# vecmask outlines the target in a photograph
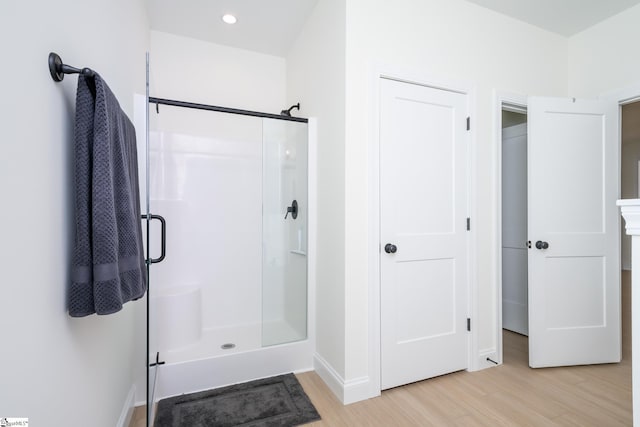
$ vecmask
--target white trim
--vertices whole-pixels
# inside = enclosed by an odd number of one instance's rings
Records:
[[[468,143],[471,144],[468,154],[468,202],[469,216],[471,219],[471,229],[469,233],[468,254],[468,316],[471,320],[471,331],[469,339],[468,356],[468,371],[475,371],[481,368],[475,356],[479,353],[479,339],[478,326],[479,322],[477,274],[477,231],[478,227],[477,198],[478,191],[477,190],[477,135],[476,131],[478,119],[476,96],[475,88],[470,87],[466,90],[468,106],[468,114],[471,119]]]
[[[371,128],[368,155],[368,198],[369,202],[368,215],[369,230],[368,235],[368,261],[369,269],[368,276],[369,300],[368,309],[369,335],[368,340],[369,344],[368,355],[369,363],[368,374],[371,381],[370,397],[380,396],[381,392],[381,346],[380,279],[379,273],[380,261],[380,223],[379,206],[380,202],[379,191],[379,140],[380,88],[379,81],[383,73],[376,68],[369,76],[370,109],[369,114]]]
[[[472,223],[469,239],[468,315],[472,320],[472,324],[477,325],[478,312],[477,303],[476,240],[477,214],[476,182],[475,178],[477,158],[475,124],[476,110],[475,89],[472,85],[455,81],[446,81],[439,77],[434,78],[423,73],[384,64],[372,64],[369,76],[369,123],[368,178],[369,182],[368,195],[369,204],[368,215],[369,228],[368,232],[369,294],[369,342],[368,393],[364,393],[365,381],[360,379],[354,380],[363,391],[362,398],[379,396],[381,388],[380,374],[381,368],[380,279],[380,238],[379,191],[380,187],[379,128],[380,98],[379,80],[383,78],[460,93],[467,95],[467,111],[471,119],[469,161],[468,210]],[[467,370],[472,371],[477,369],[478,341],[478,328],[472,326],[468,344],[468,363]]]
[[[342,403],[344,399],[344,380],[336,370],[318,353],[314,353],[313,360],[313,367],[315,371],[334,394]]]
[[[349,380],[344,382],[344,396],[342,402],[343,404],[348,405],[352,403],[359,402],[370,398],[369,393],[371,386],[371,382],[368,377],[360,377]]]
[[[600,99],[606,99],[613,100],[620,105],[624,105],[635,102],[640,100],[640,82],[631,85],[624,88],[608,91],[604,93],[599,96]]]
[[[346,405],[371,398],[370,392],[371,388],[371,382],[370,378],[366,376],[352,379],[347,381],[321,356],[317,352],[314,356],[314,369],[319,376],[342,403]]]
[[[308,206],[307,225],[307,336],[307,340],[310,344],[309,352],[314,355],[316,347],[316,296],[317,226],[317,163],[318,121],[316,117],[308,119],[307,176],[307,202]]]
[[[638,351],[638,344],[640,341],[640,318],[637,311],[640,301],[640,296],[633,291],[631,296],[632,326],[631,324],[632,335],[631,339],[632,345],[632,389],[633,425],[640,425],[640,394],[638,391],[640,387],[640,370],[636,368],[640,365],[640,351]],[[638,279],[638,270],[640,270],[640,255],[638,251],[640,247],[640,199],[627,199],[625,200],[618,200],[617,203],[625,219],[626,233],[632,236],[632,266],[633,270],[631,287],[637,285]]]
[[[129,427],[129,425],[133,416],[135,405],[136,386],[133,384],[127,396],[118,421],[115,427]]]
[[[495,238],[494,247],[495,253],[494,276],[496,279],[496,292],[495,309],[496,317],[494,342],[496,348],[481,350],[479,360],[483,367],[492,367],[496,365],[486,360],[487,356],[500,364],[504,363],[503,362],[502,317],[502,224],[502,109],[510,111],[517,109],[526,113],[527,109],[527,97],[523,95],[508,93],[494,90],[494,157],[496,161],[494,189],[496,196],[496,209]],[[495,354],[495,358],[492,357],[488,354]],[[504,108],[505,104],[509,108]]]
[[[385,78],[402,82],[408,83],[465,94],[469,94],[475,90],[472,85],[459,80],[446,78],[429,74],[424,72],[409,68],[401,67],[395,65],[380,63],[373,63],[371,67],[372,71],[371,75],[375,83],[380,78]],[[371,101],[378,102],[377,98]]]
[[[620,213],[624,216],[625,220],[625,231],[627,235],[634,236],[640,235],[640,199],[619,199],[616,204],[620,207]]]
[[[502,110],[505,111],[522,114],[527,114],[527,107],[521,105],[506,101],[502,101]]]
[[[346,381],[344,385],[344,391],[343,404],[346,405],[368,399],[372,396],[370,396],[371,382],[369,377],[365,376]]]

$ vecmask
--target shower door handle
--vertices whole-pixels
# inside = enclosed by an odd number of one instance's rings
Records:
[[[160,257],[156,258],[151,258],[147,259],[147,263],[150,264],[162,262],[164,260],[166,253],[166,220],[162,216],[153,214],[143,215],[140,217],[143,219],[147,219],[151,220],[155,219],[160,221],[161,225],[161,253]]]
[[[150,219],[155,219],[161,221],[161,254],[159,258],[149,258],[149,264],[158,263],[164,260],[166,252],[166,220],[161,216],[159,215],[149,214]]]

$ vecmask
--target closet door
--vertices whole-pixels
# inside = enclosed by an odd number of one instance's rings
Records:
[[[620,307],[619,216],[616,205],[618,194],[618,144],[615,139],[617,122],[616,105],[603,101],[532,97],[528,103],[529,120],[528,169],[528,236],[531,243],[528,260],[529,268],[529,361],[531,367],[541,367],[619,362],[621,354]]]
[[[527,124],[524,123],[502,129],[502,284],[502,304],[503,328],[528,336],[527,259],[528,255],[527,242]]]
[[[465,94],[390,80],[381,79],[380,141],[381,299],[381,343],[382,389],[389,388],[467,368],[468,240],[467,222],[468,188],[468,134],[466,126],[467,98]]]

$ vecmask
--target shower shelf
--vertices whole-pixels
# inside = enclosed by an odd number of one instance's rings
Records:
[[[307,254],[306,252],[299,250],[290,250],[290,253],[297,254],[302,256],[306,256]]]

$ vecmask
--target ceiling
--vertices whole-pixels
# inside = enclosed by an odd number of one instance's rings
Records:
[[[147,4],[151,29],[198,39],[215,43],[285,57],[302,29],[318,0],[147,0]],[[547,30],[566,36],[571,36],[634,5],[639,4],[640,0],[466,0],[471,2]],[[234,14],[238,20],[237,24],[229,25],[222,22],[221,17],[228,12]]]
[[[147,5],[151,29],[198,39],[215,43],[269,54],[284,57],[288,52],[301,31],[318,0],[147,0]],[[221,17],[228,12],[237,17],[237,23],[232,26],[222,22]]]
[[[566,36],[572,36],[600,22],[637,4],[640,0],[466,0],[471,2],[555,33]]]

